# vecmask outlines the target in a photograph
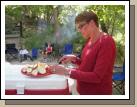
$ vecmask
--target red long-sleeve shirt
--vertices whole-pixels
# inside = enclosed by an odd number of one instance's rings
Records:
[[[112,37],[107,35],[103,35],[93,44],[92,45],[91,41],[87,41],[87,42],[82,52],[81,59],[76,63],[80,65],[79,66],[78,69],[73,69],[72,68],[70,77],[77,80],[77,91],[82,95],[108,95],[112,94],[112,77],[114,61],[115,61],[116,51],[115,43]]]

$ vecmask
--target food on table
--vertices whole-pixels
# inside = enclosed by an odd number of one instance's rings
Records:
[[[28,73],[32,72],[32,68],[30,67],[28,67],[27,70]]]
[[[22,71],[23,72],[25,73],[27,70],[27,68],[23,68]]]
[[[47,70],[48,66],[46,63],[40,63],[39,61],[39,63],[32,65],[25,65],[27,66],[23,68],[22,71],[23,73],[30,74],[34,76],[37,76],[39,74],[46,74],[48,69]]]
[[[46,72],[45,68],[45,64],[44,63],[40,63],[39,62],[38,67],[37,69],[40,74],[45,74]],[[47,67],[47,66],[46,65],[46,67]]]
[[[33,67],[35,70],[38,66],[38,64],[34,64]]]
[[[39,70],[36,69],[32,70],[31,74],[35,76],[37,76],[38,72],[38,71]]]

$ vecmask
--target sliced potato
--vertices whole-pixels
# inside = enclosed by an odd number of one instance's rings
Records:
[[[37,76],[38,72],[37,69],[34,69],[31,73],[32,75]]]
[[[45,68],[45,64],[39,64],[38,68],[37,68],[39,73],[41,74],[45,74],[46,73]]]
[[[27,68],[23,68],[22,71],[22,72],[26,73],[27,72]]]
[[[27,70],[28,73],[31,73],[32,72],[32,68],[30,67],[28,67]]]
[[[38,66],[38,64],[34,64],[33,67],[33,69],[36,69]]]
[[[22,72],[27,72],[29,74],[33,74],[31,75],[37,76],[39,74],[37,73],[44,74],[46,73],[46,69],[44,69],[48,67],[48,65],[47,64],[38,62],[37,64],[30,65],[26,65],[26,68],[22,70],[24,71]]]
[[[45,68],[49,67],[47,66],[49,65],[45,64]]]
[[[27,65],[28,68],[33,68],[34,65]]]
[[[45,69],[41,68],[39,68],[38,71],[40,74],[45,74],[46,73]]]

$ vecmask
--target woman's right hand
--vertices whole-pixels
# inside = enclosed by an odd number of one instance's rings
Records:
[[[59,63],[61,64],[65,64],[69,62],[74,62],[78,59],[77,58],[75,55],[71,54],[69,55],[64,55],[64,56],[60,58]]]

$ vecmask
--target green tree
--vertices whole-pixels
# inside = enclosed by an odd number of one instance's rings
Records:
[[[83,5],[54,5],[8,5],[5,7],[6,21],[6,32],[10,32],[14,29],[15,23],[22,22],[23,32],[22,40],[25,45],[29,48],[36,47],[41,47],[44,43],[49,41],[61,43],[62,47],[65,43],[69,42],[73,43],[75,52],[80,52],[83,46],[84,42],[85,42],[80,33],[77,32],[75,28],[75,18],[79,12],[86,10],[92,10],[96,12],[99,18],[99,21],[100,27],[103,31],[108,33],[113,36],[116,42],[117,46],[117,58],[116,63],[122,63],[124,59],[125,39],[125,7],[122,5]],[[45,26],[40,26],[38,25],[42,24]],[[57,38],[57,33],[60,38]]]

